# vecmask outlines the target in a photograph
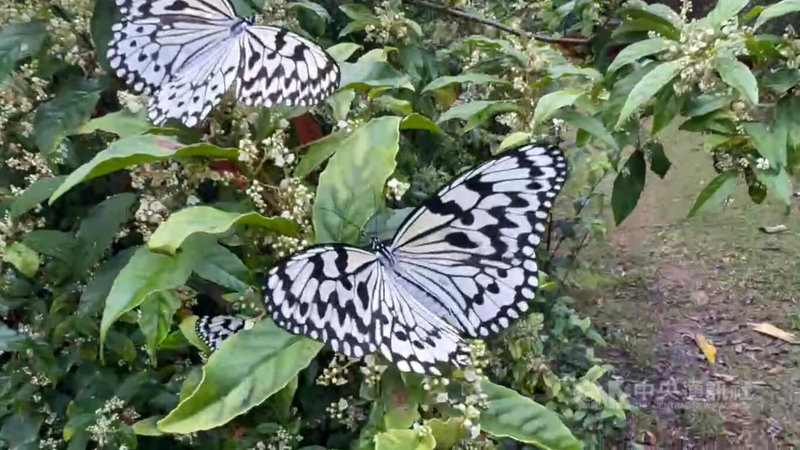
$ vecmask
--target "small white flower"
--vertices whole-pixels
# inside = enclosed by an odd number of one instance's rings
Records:
[[[768,161],[766,158],[761,157],[756,160],[756,168],[759,170],[768,170],[770,167],[769,159]]]

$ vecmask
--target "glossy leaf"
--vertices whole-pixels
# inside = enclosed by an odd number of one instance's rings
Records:
[[[413,113],[404,117],[400,124],[400,130],[424,130],[443,135],[445,134],[439,126],[429,119],[421,114]]]
[[[298,231],[297,225],[290,220],[280,217],[266,217],[254,212],[244,214],[224,211],[208,206],[196,206],[183,209],[169,216],[169,218],[159,226],[148,241],[149,248],[156,251],[174,254],[184,241],[194,233],[205,233],[217,235],[226,232],[235,225],[259,227],[285,235],[295,235]]]
[[[714,60],[714,64],[722,79],[725,83],[737,90],[752,104],[757,105],[759,100],[758,85],[755,77],[747,66],[735,59],[728,57],[719,57]]]
[[[38,107],[34,119],[34,132],[36,144],[45,157],[52,157],[55,151],[65,137],[76,132],[84,123],[90,119],[104,86],[99,79],[82,80],[68,84],[61,89],[54,98]]]
[[[718,206],[723,204],[733,192],[736,185],[737,171],[728,171],[721,173],[717,176],[703,189],[694,203],[688,215],[689,219],[700,213],[707,211],[713,207]]]
[[[349,137],[349,133],[341,131],[329,135],[315,141],[308,147],[305,153],[301,158],[294,171],[294,176],[300,178],[304,178],[317,169],[338,150],[340,149],[343,141]]]
[[[400,72],[389,64],[385,62],[379,62],[365,61],[367,62],[349,63],[345,62],[340,64],[342,74],[340,83],[341,89],[351,88],[362,89],[366,89],[378,87],[396,88],[406,88],[404,89],[415,90],[408,76]]]
[[[41,47],[46,37],[46,22],[37,20],[25,23],[21,22],[6,24],[0,30],[0,84],[4,81],[7,76],[15,70],[17,61],[37,53]]]
[[[19,272],[30,278],[34,277],[38,271],[40,263],[39,255],[33,250],[22,243],[16,242],[4,247],[2,251],[3,260],[15,267]]]
[[[611,201],[613,214],[616,224],[619,224],[633,212],[643,190],[645,184],[646,170],[646,166],[643,152],[637,149],[629,158],[623,168],[618,173],[613,185],[612,196]]]
[[[204,258],[196,263],[193,270],[200,277],[204,279],[215,283],[234,292],[244,292],[251,286],[252,280],[248,269],[240,259],[232,252],[225,247],[215,242],[210,242],[207,246]]]
[[[137,195],[130,193],[122,193],[110,197],[91,209],[81,224],[76,235],[77,240],[76,255],[74,267],[76,273],[81,273],[89,268],[99,261],[114,241],[115,237],[123,224],[127,222],[133,214],[133,207],[137,200]]]
[[[553,92],[545,95],[540,98],[534,110],[534,127],[549,119],[556,111],[563,107],[572,105],[582,96],[587,92],[579,89],[566,89],[559,91]]]
[[[431,434],[427,434],[420,430],[395,429],[380,433],[375,436],[375,450],[433,450],[436,445],[435,439]]]
[[[104,302],[110,291],[115,279],[122,270],[126,266],[137,249],[135,246],[121,251],[104,263],[96,272],[93,278],[89,282],[81,295],[78,310],[78,315],[82,317],[90,316],[102,310]]]
[[[224,341],[219,350],[213,353],[204,367],[202,380],[189,397],[184,399],[163,419],[158,422],[158,429],[163,432],[184,434],[218,427],[258,405],[288,384],[311,360],[323,345],[301,336],[296,336],[282,330],[269,320],[264,320]]]
[[[350,58],[355,52],[361,48],[361,45],[356,44],[348,42],[342,42],[327,48],[326,52],[339,63],[343,62]]]
[[[26,335],[12,329],[2,322],[0,322],[0,351],[4,352],[17,351],[24,349],[29,339]]]
[[[581,444],[561,421],[555,413],[530,399],[519,394],[513,390],[484,380],[482,384],[483,391],[488,397],[489,407],[481,413],[480,421],[482,430],[498,438],[509,437],[519,442],[536,445],[541,448],[555,450],[576,450],[581,448]]]
[[[607,73],[612,73],[620,68],[637,61],[642,58],[663,52],[676,43],[672,41],[661,38],[651,38],[631,44],[623,49],[616,57],[607,69]]]
[[[763,123],[752,122],[741,125],[755,147],[761,155],[769,161],[770,167],[779,169],[785,166],[787,159],[787,130],[783,127],[775,126],[775,130],[769,130]]]
[[[134,113],[126,109],[109,113],[105,115],[91,120],[78,129],[78,133],[90,133],[94,131],[99,130],[115,134],[122,138],[141,134],[152,127],[148,120],[146,108]]]
[[[316,198],[313,207],[313,220],[317,243],[332,242],[357,242],[361,229],[380,206],[386,181],[395,170],[395,156],[399,148],[399,126],[402,118],[394,116],[387,116],[371,120],[342,141],[341,147],[330,159],[325,170],[320,175]]]
[[[523,144],[530,140],[530,134],[525,132],[514,132],[504,138],[501,142],[497,149],[495,153],[500,153],[509,148],[514,148]]]
[[[90,29],[92,41],[95,50],[94,54],[99,65],[107,72],[113,72],[108,63],[107,56],[108,46],[112,38],[112,24],[116,22],[120,15],[116,4],[114,0],[96,0],[94,7],[90,24]]]
[[[683,97],[677,95],[672,88],[668,87],[663,89],[657,96],[654,105],[652,132],[654,135],[661,131],[668,126],[680,111],[683,105]]]
[[[56,176],[54,177],[41,178],[32,184],[22,193],[15,197],[9,212],[9,218],[15,219],[21,216],[49,198],[50,196],[66,178],[66,176]]]
[[[140,164],[147,164],[169,159],[199,156],[214,158],[236,159],[238,153],[238,149],[225,149],[204,143],[185,146],[180,145],[175,138],[163,136],[146,135],[125,138],[114,142],[106,149],[98,153],[89,161],[72,172],[58,189],[54,192],[49,201],[51,204],[66,192],[78,184],[116,171],[124,168]]]
[[[717,27],[729,19],[737,16],[740,11],[746,7],[750,0],[723,0],[717,2],[715,8],[710,11],[705,17],[699,20],[698,20],[697,26]]]
[[[769,20],[780,17],[790,13],[800,11],[800,0],[783,0],[769,6],[762,11],[753,27],[756,30]]]
[[[600,120],[594,117],[585,116],[574,111],[565,109],[558,112],[557,117],[573,125],[597,138],[614,150],[619,150],[618,144],[614,137],[606,128]]]
[[[509,81],[494,75],[479,73],[464,73],[456,76],[444,76],[434,79],[423,88],[421,93],[427,92],[456,84],[469,83],[477,85],[493,83],[498,84],[509,84]]]
[[[679,60],[670,62],[658,63],[653,63],[658,65],[643,77],[632,89],[621,111],[615,127],[618,128],[632,115],[635,110],[655,96],[658,91],[667,84],[680,72],[683,62]]]
[[[139,318],[138,323],[146,342],[148,355],[152,366],[156,366],[156,353],[161,343],[168,335],[172,321],[172,317],[181,305],[181,301],[170,291],[160,291],[152,294],[144,300],[140,308],[141,313]]]

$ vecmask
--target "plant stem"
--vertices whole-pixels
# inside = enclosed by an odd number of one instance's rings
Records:
[[[579,38],[570,37],[558,38],[535,34],[530,34],[524,31],[513,28],[498,22],[470,14],[462,10],[439,4],[425,0],[402,0],[403,2],[437,10],[456,17],[490,26],[521,37],[530,37],[541,42],[578,45],[590,43],[591,39],[583,37]]]

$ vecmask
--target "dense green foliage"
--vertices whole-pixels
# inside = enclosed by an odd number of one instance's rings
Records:
[[[14,449],[157,448],[493,448],[506,439],[556,449],[595,447],[620,436],[630,407],[623,396],[605,391],[600,382],[610,369],[593,352],[604,341],[564,295],[585,243],[606,233],[601,212],[608,203],[618,224],[635,209],[649,171],[662,178],[672,168],[657,137],[675,120],[682,129],[705,134],[704,149],[720,174],[699,193],[689,216],[727,203],[736,183],[745,182],[755,204],[770,196],[788,205],[800,159],[800,41],[791,29],[779,36],[762,32],[764,23],[800,9],[798,0],[748,9],[744,0],[723,0],[704,18],[694,22],[662,5],[611,1],[451,1],[449,6],[519,31],[519,35],[451,16],[422,2],[234,1],[237,11],[305,34],[328,49],[342,67],[341,89],[317,108],[248,109],[227,99],[198,129],[150,126],[143,109],[146,99],[131,96],[108,71],[105,53],[116,11],[113,0],[10,1],[0,7],[0,165],[2,284],[0,291],[0,443]],[[317,241],[363,244],[370,235],[389,236],[411,208],[462,170],[495,153],[532,140],[566,140],[575,179],[563,198],[540,256],[547,262],[532,313],[495,339],[474,345],[471,366],[439,378],[402,374],[376,357],[351,362],[310,340],[283,332],[263,317],[261,281],[266,270],[279,258]],[[192,328],[197,315],[226,313],[262,318],[210,355]],[[530,38],[529,31],[544,35],[586,36],[548,44]],[[606,177],[614,177],[610,200],[596,191]]]

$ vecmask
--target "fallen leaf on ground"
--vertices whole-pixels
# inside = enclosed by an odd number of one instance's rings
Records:
[[[778,367],[773,367],[766,371],[767,374],[772,375],[776,374],[780,372],[780,368]]]
[[[697,345],[711,364],[715,364],[717,349],[701,334],[695,334],[694,339]]]
[[[755,331],[784,341],[792,344],[796,344],[800,343],[795,334],[787,332],[767,322],[763,322],[761,323],[748,323],[749,326]]]
[[[713,373],[712,375],[716,378],[724,381],[730,383],[734,382],[737,378],[736,376],[727,374],[719,373]]]
[[[763,226],[759,227],[759,230],[765,233],[770,234],[774,234],[784,232],[788,230],[788,229],[785,225],[781,224],[780,225],[770,226]]]

